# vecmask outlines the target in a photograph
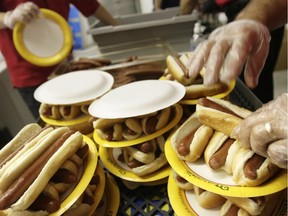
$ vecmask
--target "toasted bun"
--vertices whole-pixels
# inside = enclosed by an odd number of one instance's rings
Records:
[[[204,190],[194,185],[194,190],[196,199],[201,207],[208,209],[215,208],[219,206],[223,205],[226,199],[220,195],[217,194],[209,191]]]
[[[237,106],[228,101],[211,97],[206,97],[210,100],[222,106],[231,110],[238,115],[242,117],[242,118],[240,118],[235,116],[209,107],[203,106],[198,103],[196,106],[196,112],[198,116],[198,118],[201,123],[211,127],[216,130],[222,132],[227,135],[230,136],[235,127],[242,122],[242,119],[243,118],[247,117],[247,116],[252,113],[250,111],[243,108]]]
[[[179,158],[186,161],[190,162],[194,162],[195,161],[201,157],[209,141],[210,137],[212,137],[213,133],[213,129],[200,123],[196,114],[195,113],[189,117],[175,132],[171,137],[171,139],[170,139],[172,147]],[[179,152],[180,143],[182,143],[184,138],[190,135],[193,130],[196,130],[194,137],[191,142],[189,148],[189,153],[185,155],[183,153]]]
[[[244,171],[245,164],[252,158],[255,153],[251,150],[249,149],[241,148],[236,155],[232,166],[233,176],[233,180],[238,184],[242,186],[257,186],[261,184],[266,181],[274,175],[279,169],[276,165],[272,164],[270,159],[266,157],[264,161],[256,172],[257,174],[257,178],[252,180],[246,177]]]

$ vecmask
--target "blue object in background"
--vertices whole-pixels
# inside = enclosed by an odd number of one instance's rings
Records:
[[[70,11],[68,21],[70,27],[72,31],[73,39],[73,49],[81,49],[83,48],[83,44],[81,28],[80,12],[78,10],[74,5],[70,5]]]

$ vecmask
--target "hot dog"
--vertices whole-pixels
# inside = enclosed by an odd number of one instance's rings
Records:
[[[222,132],[228,136],[230,136],[234,128],[246,117],[252,112],[244,108],[238,106],[228,101],[211,97],[205,97],[207,98],[202,98],[198,100],[196,107],[196,111],[198,118],[201,123],[211,127],[218,131]]]
[[[41,212],[46,215],[59,209],[61,201],[61,195],[66,196],[65,191],[76,183],[79,177],[78,166],[82,164],[87,154],[87,144],[83,143],[82,135],[78,132],[72,131],[67,127],[63,127],[55,129],[51,127],[42,129],[33,124],[25,127],[19,133],[0,153],[1,159],[5,157],[5,153],[10,152],[13,148],[13,157],[9,158],[0,170],[1,174],[0,183],[0,206],[1,212],[5,215],[9,213],[13,215],[18,214],[22,214],[25,212]],[[15,149],[14,145],[19,146],[17,140],[25,144],[19,151]],[[36,132],[32,132],[32,136],[27,134],[31,128],[36,128]]]
[[[182,55],[180,58],[177,56],[168,55],[166,59],[166,63],[168,71],[171,73],[175,80],[176,80],[180,83],[181,83],[185,86],[193,84],[194,80],[194,79],[189,78],[188,69],[186,66],[187,58],[187,56],[186,55]]]
[[[263,157],[257,154],[250,149],[241,148],[237,153],[234,160],[232,167],[233,177],[232,177],[234,181],[238,184],[242,186],[257,186],[261,184],[271,178],[280,168],[270,162],[272,161],[268,158]]]
[[[266,198],[263,196],[259,197],[247,198],[242,198],[236,197],[224,196],[226,199],[240,208],[249,213],[247,214],[254,215],[260,215],[266,205]]]
[[[250,216],[250,214],[248,212],[234,204],[231,201],[227,200],[226,201],[222,207],[221,207],[219,215],[222,216]]]
[[[82,115],[87,115],[87,112],[84,105],[61,105],[54,105],[41,103],[39,110],[40,116],[43,116],[50,119],[59,120],[69,120],[74,119]]]
[[[173,178],[174,178],[176,182],[179,187],[180,188],[184,190],[192,190],[194,189],[194,185],[189,182],[178,174],[175,170],[172,170],[173,174]]]
[[[224,169],[228,174],[232,174],[232,166],[235,156],[240,149],[241,147],[237,140],[232,139],[223,133],[218,131],[215,131],[206,148],[204,152],[204,158],[207,165],[211,168],[215,170],[220,169]]]
[[[221,93],[227,90],[228,89],[228,85],[224,83],[220,83],[220,82],[210,86],[206,86],[203,84],[203,80],[202,78],[205,72],[205,68],[201,71],[200,76],[195,79],[190,78],[188,73],[188,69],[186,66],[191,53],[185,53],[187,54],[182,54],[180,57],[176,56],[168,55],[166,59],[167,70],[165,71],[164,76],[167,79],[172,80],[176,80],[180,83],[184,85],[186,89],[186,92],[184,96],[184,99],[197,99],[202,97],[211,96]]]
[[[172,107],[168,107],[158,111],[146,115],[127,118],[111,119],[103,119],[101,118],[97,119],[93,122],[93,126],[98,136],[105,140],[112,141],[131,140],[139,138],[139,137],[152,134],[160,130],[166,126],[169,122],[175,113],[175,108],[173,105]]]
[[[225,198],[220,195],[217,194],[209,191],[207,191],[194,185],[194,188],[195,196],[200,206],[207,209],[215,208],[219,206],[223,205],[226,200]]]
[[[201,157],[209,141],[212,136],[214,131],[211,127],[203,125],[199,122],[196,113],[195,113],[189,117],[175,132],[171,137],[170,141],[173,149],[180,159],[190,162],[194,162]]]
[[[119,162],[125,162],[131,171],[132,172],[139,176],[144,176],[152,173],[158,170],[163,167],[168,163],[167,160],[165,156],[164,150],[165,140],[163,136],[159,136],[159,137],[137,145],[131,147],[127,147],[121,148],[122,152],[118,158]]]

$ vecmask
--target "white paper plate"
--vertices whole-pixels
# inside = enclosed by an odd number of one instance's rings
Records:
[[[131,83],[124,85],[112,90],[106,94],[102,97],[96,100],[90,105],[88,110],[91,115],[100,118],[105,118],[109,119],[118,118],[127,118],[147,114],[163,109],[172,105],[176,103],[184,97],[185,91],[185,87],[178,83],[173,81],[151,80],[144,80]]]
[[[202,208],[196,198],[194,191],[192,190],[187,191],[187,190],[180,189],[177,183],[173,177],[173,174],[171,173],[168,179],[168,187],[167,185],[168,196],[173,209],[177,215],[198,216],[198,215],[202,216],[217,216],[219,215],[220,207],[209,209]]]
[[[99,97],[111,89],[114,82],[113,76],[106,72],[101,71],[97,70],[87,70],[81,71],[71,72],[54,78],[44,83],[37,88],[34,94],[35,99],[40,102],[55,105],[63,105],[79,103],[95,99]]]
[[[49,66],[54,65],[60,62],[70,54],[73,43],[73,40],[71,30],[68,23],[62,16],[55,12],[47,9],[41,9],[41,15],[28,24],[18,23],[17,22],[13,30],[13,40],[16,48],[20,55],[25,59],[33,64],[40,66]]]

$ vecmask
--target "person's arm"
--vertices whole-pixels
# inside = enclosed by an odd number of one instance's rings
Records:
[[[0,15],[0,29],[3,29],[7,27],[4,25],[4,21],[3,23],[5,13],[1,12]]]
[[[247,6],[237,15],[236,20],[248,19],[257,21],[263,24],[269,28],[267,29],[273,30],[287,23],[287,0],[251,0]]]
[[[94,16],[102,22],[109,25],[113,25],[114,26],[119,24],[117,20],[115,19],[114,18],[102,5],[99,5],[99,6],[95,13],[94,12]]]
[[[7,28],[13,29],[15,25],[17,22],[28,23],[30,22],[38,16],[39,12],[39,8],[35,3],[31,2],[20,3],[14,10],[12,10],[5,12],[1,12],[0,15],[0,29]]]
[[[191,14],[194,9],[198,6],[198,0],[180,0],[180,14],[182,15]]]
[[[155,11],[162,10],[161,6],[162,2],[162,0],[154,0],[154,9]]]

